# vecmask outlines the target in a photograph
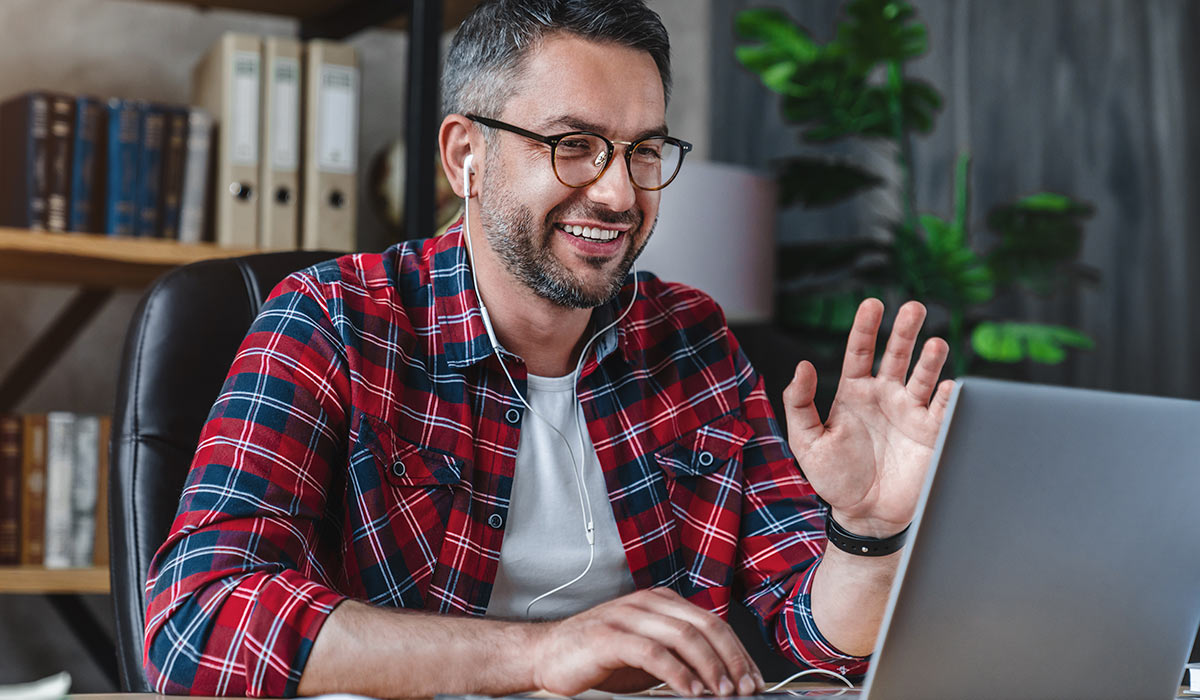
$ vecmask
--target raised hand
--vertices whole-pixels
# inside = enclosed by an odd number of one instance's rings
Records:
[[[906,377],[917,337],[927,312],[919,302],[908,302],[900,308],[877,375],[872,376],[876,339],[885,307],[878,299],[867,299],[859,307],[849,336],[838,389],[827,420],[823,424],[814,403],[817,381],[815,368],[807,361],[801,362],[783,395],[789,443],[803,472],[819,495],[831,506],[836,521],[858,536],[887,537],[904,529],[912,518],[953,385],[952,381],[937,382],[949,351],[946,342],[938,337],[927,341],[907,383]]]

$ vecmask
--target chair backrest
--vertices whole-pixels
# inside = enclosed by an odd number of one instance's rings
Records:
[[[145,615],[144,587],[151,558],[166,538],[177,509],[182,488],[202,428],[240,344],[269,292],[289,273],[338,255],[322,251],[291,251],[200,262],[174,269],[151,286],[138,306],[126,338],[113,423],[110,488],[111,587],[116,621],[118,659],[124,691],[149,692],[142,665]]]

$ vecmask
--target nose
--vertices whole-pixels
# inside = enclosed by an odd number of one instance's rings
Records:
[[[613,211],[626,211],[632,208],[636,199],[635,189],[631,181],[626,163],[619,152],[613,155],[610,165],[600,178],[587,187],[587,195],[589,199],[608,208]]]

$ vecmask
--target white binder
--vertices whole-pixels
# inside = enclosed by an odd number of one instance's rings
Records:
[[[212,194],[212,226],[216,243],[223,246],[255,248],[258,244],[259,152],[259,107],[261,88],[261,40],[256,36],[226,32],[197,65],[193,73],[193,102],[211,113],[216,118],[215,188]]]
[[[299,247],[299,194],[301,134],[301,76],[302,44],[296,40],[267,36],[263,41],[262,113],[260,139],[263,149],[260,161],[259,244],[263,249],[290,250]]]
[[[359,122],[360,73],[355,49],[347,44],[322,40],[309,41],[305,49],[304,137],[301,240],[303,249],[317,250],[352,251],[356,249],[357,176],[357,158]]]

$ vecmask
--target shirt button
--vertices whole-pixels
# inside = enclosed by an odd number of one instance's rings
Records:
[[[712,464],[714,460],[714,457],[710,451],[704,451],[699,454],[698,458],[699,462],[702,466],[708,466]]]
[[[391,470],[395,477],[404,477],[406,473],[406,467],[403,462],[398,460],[392,466]]]
[[[510,408],[505,415],[505,419],[510,423],[515,425],[519,423],[521,417],[521,413],[515,408]]]
[[[488,520],[488,525],[494,529],[500,529],[503,525],[503,519],[501,515],[497,513],[493,513]]]

